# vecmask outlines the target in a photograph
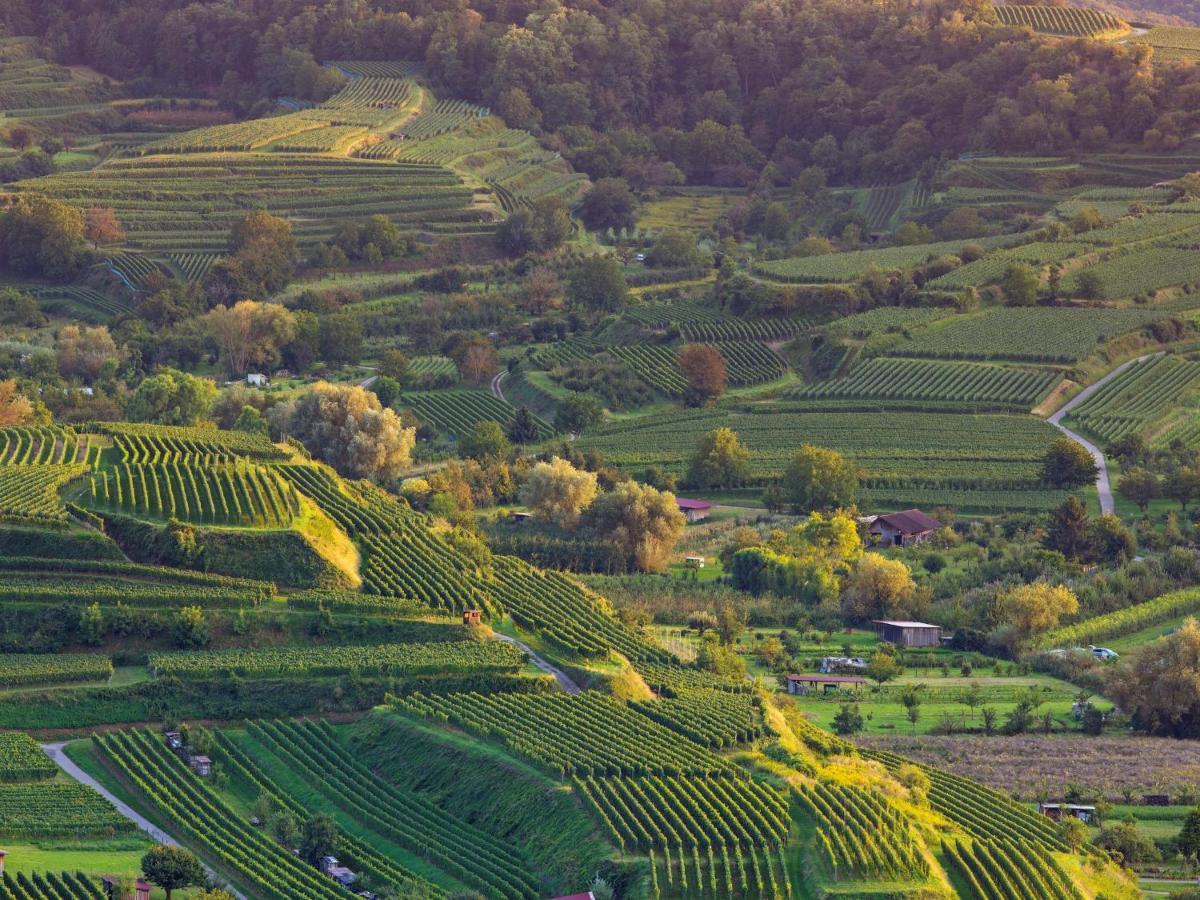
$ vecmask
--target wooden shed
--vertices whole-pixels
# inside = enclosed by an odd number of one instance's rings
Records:
[[[902,647],[933,647],[940,646],[941,638],[941,627],[926,623],[903,620],[873,620],[879,639]]]
[[[942,527],[939,521],[915,508],[895,513],[876,516],[870,523],[868,527],[872,543],[890,546],[909,546],[922,543]]]
[[[845,689],[859,691],[867,683],[865,678],[859,676],[828,674],[808,675],[788,674],[787,679],[787,692],[791,694],[806,695],[817,693],[831,693]]]
[[[713,506],[713,503],[707,501],[683,498],[677,498],[677,504],[679,509],[685,516],[686,520],[690,523],[701,521],[707,518]]]

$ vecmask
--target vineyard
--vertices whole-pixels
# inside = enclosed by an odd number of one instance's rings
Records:
[[[733,777],[734,771],[719,757],[603,695],[591,692],[575,695],[462,694],[451,697],[415,694],[397,700],[396,711],[447,722],[481,735],[495,737],[512,750],[539,762],[561,776],[595,777],[661,775],[688,775],[706,777]]]
[[[106,895],[102,893],[99,884],[81,873],[61,872],[35,872],[31,874],[20,872],[14,875],[7,871],[0,877],[0,900],[104,900]]]
[[[1069,419],[1073,426],[1109,444],[1131,434],[1141,434],[1180,408],[1190,405],[1188,401],[1200,387],[1200,363],[1180,359],[1170,356],[1159,356],[1140,362],[1135,362],[1072,410]]]
[[[1122,334],[1139,329],[1165,314],[1152,310],[1122,309],[1016,308],[999,308],[966,316],[956,316],[937,325],[890,349],[894,355],[951,359],[1014,360],[1048,363],[1073,363],[1088,357],[1103,343]]]
[[[505,425],[511,422],[517,411],[513,406],[485,391],[461,389],[443,391],[411,392],[403,394],[400,402],[411,410],[418,420],[440,431],[455,437],[466,435],[478,422],[493,421]],[[546,422],[534,417],[543,438],[553,434],[553,428]]]
[[[43,522],[64,521],[68,516],[57,491],[68,482],[86,473],[87,467],[82,464],[64,465],[8,466],[0,467],[0,519],[12,519],[24,521]]]
[[[0,466],[29,465],[60,465],[92,462],[94,450],[87,435],[81,435],[69,428],[45,427],[11,428],[0,429]]]
[[[0,690],[36,685],[108,680],[114,672],[110,657],[94,654],[0,654]]]
[[[0,732],[0,783],[17,782],[53,778],[59,769],[41,749],[33,739],[23,733],[11,732]]]
[[[1005,25],[1030,28],[1041,33],[1073,37],[1087,37],[1095,39],[1109,39],[1129,33],[1129,25],[1112,15],[1094,9],[1071,7],[1013,5],[996,5],[995,10],[1001,22]]]
[[[539,894],[518,849],[506,846],[482,831],[436,807],[416,793],[398,787],[375,776],[339,744],[326,723],[257,722],[249,725],[250,748],[245,756],[253,759],[269,777],[277,773],[293,783],[298,777],[319,795],[314,801],[360,829],[423,858],[458,881],[496,898],[537,898]]]
[[[884,272],[910,268],[932,258],[945,255],[957,255],[967,242],[987,248],[998,246],[1011,238],[984,238],[970,241],[950,241],[875,249],[859,250],[798,258],[792,258],[756,263],[754,273],[766,279],[790,283],[836,283],[853,281],[874,267]]]
[[[667,889],[715,897],[791,895],[791,887],[782,851],[790,824],[786,804],[778,791],[744,780],[649,776],[581,778],[572,782],[622,849],[664,854]]]
[[[1115,299],[1158,290],[1176,285],[1200,282],[1200,268],[1194,250],[1170,248],[1148,248],[1125,253],[1076,271],[1063,281],[1064,291],[1078,295],[1080,288],[1079,276],[1086,271],[1099,280],[1099,288],[1096,299]]]
[[[254,433],[223,430],[126,423],[108,423],[96,426],[101,432],[112,436],[114,445],[120,450],[122,462],[131,464],[192,463],[210,464],[230,461],[237,455],[266,460],[286,459],[287,454],[272,444],[266,436]]]
[[[121,464],[91,475],[89,503],[96,507],[161,518],[172,518],[206,524],[280,528],[287,527],[299,510],[299,501],[294,490],[267,468],[240,463],[198,465],[176,462],[153,464]]]
[[[949,842],[945,844],[947,858],[970,887],[974,895],[981,900],[1081,900],[1082,894],[1045,850],[1012,841],[976,841],[970,842]]]
[[[928,864],[912,834],[910,827],[894,807],[888,805],[877,795],[858,788],[815,781],[797,788],[796,796],[816,823],[816,852],[835,881],[849,876],[861,879],[896,880],[923,879],[929,874]]]
[[[98,793],[90,787],[73,782],[0,784],[0,839],[79,838],[89,836],[107,836],[135,831],[135,826]]]
[[[430,644],[392,644],[352,647],[245,649],[160,653],[149,656],[149,667],[159,676],[190,678],[201,678],[224,674],[233,674],[245,677],[285,676],[292,677],[353,674],[410,675],[452,672],[458,673],[515,672],[523,665],[523,653],[505,642],[465,642]]]
[[[1056,372],[1025,370],[967,363],[937,362],[876,358],[857,366],[850,377],[821,383],[793,390],[788,396],[795,399],[875,399],[933,401],[1005,408],[1029,408],[1038,404],[1061,378]]]
[[[342,889],[250,824],[198,780],[182,761],[167,749],[161,737],[145,730],[114,732],[96,737],[95,745],[108,765],[133,787],[143,802],[165,815],[182,836],[188,837],[239,879],[254,887],[256,894],[270,900],[289,900],[298,896],[317,900],[338,900],[344,896]]]
[[[722,749],[753,741],[765,733],[761,713],[754,698],[750,695],[719,690],[693,690],[674,698],[632,703],[633,708],[659,723],[680,733],[699,744],[717,749]]]

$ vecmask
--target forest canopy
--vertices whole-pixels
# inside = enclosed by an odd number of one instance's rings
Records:
[[[959,0],[915,6],[896,0],[867,4],[814,0],[625,1],[608,4],[477,0],[470,6],[388,0],[236,2],[232,0],[10,0],[1,15],[9,33],[39,35],[67,62],[85,62],[118,79],[148,79],[152,86],[214,95],[243,108],[267,96],[328,90],[312,76],[312,63],[343,59],[410,59],[424,62],[429,79],[447,92],[486,104],[515,126],[539,129],[578,167],[594,178],[622,176],[636,187],[688,181],[721,184],[786,183],[812,165],[841,180],[908,177],[932,159],[971,150],[1042,153],[1098,148],[1117,140],[1168,150],[1190,131],[1200,107],[1200,69],[1172,64],[1151,65],[1149,47],[1044,38],[998,25],[990,2]]]

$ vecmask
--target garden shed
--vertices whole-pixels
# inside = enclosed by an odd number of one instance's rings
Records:
[[[677,504],[680,511],[684,514],[686,519],[690,523],[701,521],[707,518],[713,506],[713,503],[707,501],[683,498],[677,498]]]
[[[866,683],[866,679],[860,676],[828,674],[810,675],[788,674],[787,679],[787,693],[803,695],[817,693],[832,693],[839,690],[848,689],[859,692]]]
[[[941,626],[914,621],[900,620],[873,620],[879,639],[902,647],[935,647],[940,645],[941,637]]]
[[[872,543],[893,546],[909,546],[924,542],[936,531],[942,527],[939,521],[914,508],[900,512],[876,516],[870,523],[868,527]]]

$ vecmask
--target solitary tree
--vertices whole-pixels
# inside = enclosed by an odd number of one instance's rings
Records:
[[[780,486],[784,500],[796,514],[828,510],[852,505],[856,501],[860,475],[858,468],[836,451],[804,444],[785,468]]]
[[[512,449],[508,439],[500,425],[491,419],[476,423],[469,433],[461,438],[459,444],[459,455],[464,458],[473,459],[481,463],[496,463],[504,460]]]
[[[689,464],[685,478],[688,485],[703,489],[735,487],[743,483],[748,476],[750,451],[739,441],[737,434],[731,429],[723,427],[709,432],[702,437]]]
[[[128,403],[126,413],[131,421],[186,426],[194,425],[207,415],[218,393],[217,388],[213,381],[170,368],[165,368],[156,374],[146,378],[140,383]]]
[[[84,228],[85,238],[96,248],[104,245],[122,242],[125,238],[125,232],[113,209],[108,207],[93,207],[86,211]]]
[[[1070,589],[1062,585],[1052,585],[1041,581],[1017,586],[1000,595],[1000,607],[1005,620],[1014,627],[1022,638],[1054,629],[1064,617],[1074,615],[1079,609],[1078,599]]]
[[[638,568],[645,571],[655,571],[664,567],[686,524],[683,514],[679,510],[673,494],[629,481],[619,485],[611,492],[596,499],[587,515],[589,525],[594,534],[619,545],[628,553]]]
[[[9,379],[0,382],[0,427],[8,427],[27,423],[33,416],[34,407],[31,401],[26,397],[18,392],[15,380]]]
[[[1053,487],[1069,489],[1083,486],[1094,482],[1099,471],[1095,461],[1089,451],[1081,445],[1065,437],[1060,437],[1053,442],[1043,459],[1042,472],[1042,479]]]
[[[694,344],[683,347],[678,356],[678,363],[687,383],[685,401],[691,406],[701,406],[715,400],[725,391],[727,384],[727,374],[725,361],[716,347],[710,344]]]
[[[157,845],[144,855],[141,861],[142,872],[149,881],[163,888],[169,900],[174,890],[195,885],[203,885],[205,878],[204,869],[196,855],[180,847],[165,845]]]
[[[574,304],[592,312],[607,312],[619,310],[625,303],[629,291],[619,262],[611,255],[595,254],[586,258],[577,265],[569,278],[569,295]]]
[[[847,737],[862,731],[864,723],[863,717],[857,706],[850,704],[843,704],[832,721],[833,728],[836,734]]]

